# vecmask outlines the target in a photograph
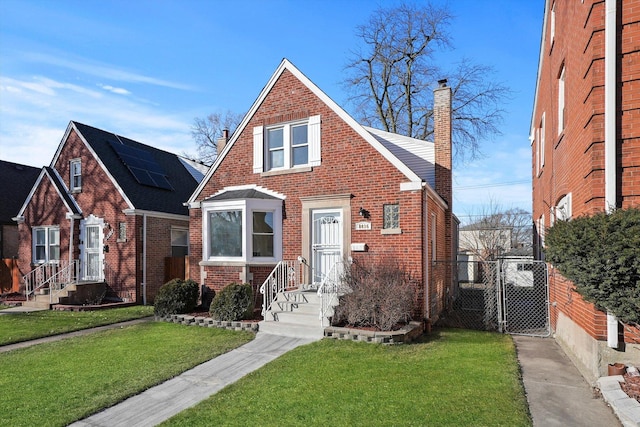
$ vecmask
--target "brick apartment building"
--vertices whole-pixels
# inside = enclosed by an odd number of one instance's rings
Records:
[[[640,0],[586,0],[580,1],[546,0],[531,132],[533,160],[533,214],[536,230],[536,256],[543,259],[545,229],[559,219],[568,219],[614,209],[640,206],[640,81],[637,76],[640,71]],[[621,324],[587,303],[573,289],[573,285],[550,266],[550,295],[552,324],[556,338],[587,378],[591,380],[606,373],[607,363],[620,362],[638,365],[640,361],[640,331]]]

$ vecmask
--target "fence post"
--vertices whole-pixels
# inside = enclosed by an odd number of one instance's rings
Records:
[[[503,308],[503,304],[504,296],[502,282],[503,284],[502,275],[502,260],[498,259],[496,262],[496,284],[497,288],[496,292],[497,298],[497,314],[498,328],[498,332],[503,333],[504,331],[504,321],[505,323]]]

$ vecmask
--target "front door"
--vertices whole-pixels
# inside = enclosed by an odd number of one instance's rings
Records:
[[[342,229],[342,209],[322,209],[320,210],[314,210],[312,214],[312,243],[311,247],[312,259],[313,282],[314,286],[319,286],[325,276],[329,273],[331,268],[342,259],[343,234]]]
[[[82,280],[89,281],[99,281],[103,279],[103,222],[94,220],[90,217],[83,225],[81,236],[83,243],[81,247],[81,260]]]

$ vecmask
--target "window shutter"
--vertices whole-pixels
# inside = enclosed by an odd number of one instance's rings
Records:
[[[258,126],[253,128],[253,173],[260,173],[264,171],[263,164],[264,156],[263,152],[264,148],[263,137],[263,126]]]
[[[321,124],[320,115],[319,115],[309,117],[308,127],[309,137],[309,162],[310,166],[319,166],[321,163]]]

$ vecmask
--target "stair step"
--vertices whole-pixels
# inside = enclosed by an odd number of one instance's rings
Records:
[[[50,303],[48,295],[47,296],[46,302],[45,300],[31,300],[22,302],[22,306],[32,308],[41,308],[50,309]]]

